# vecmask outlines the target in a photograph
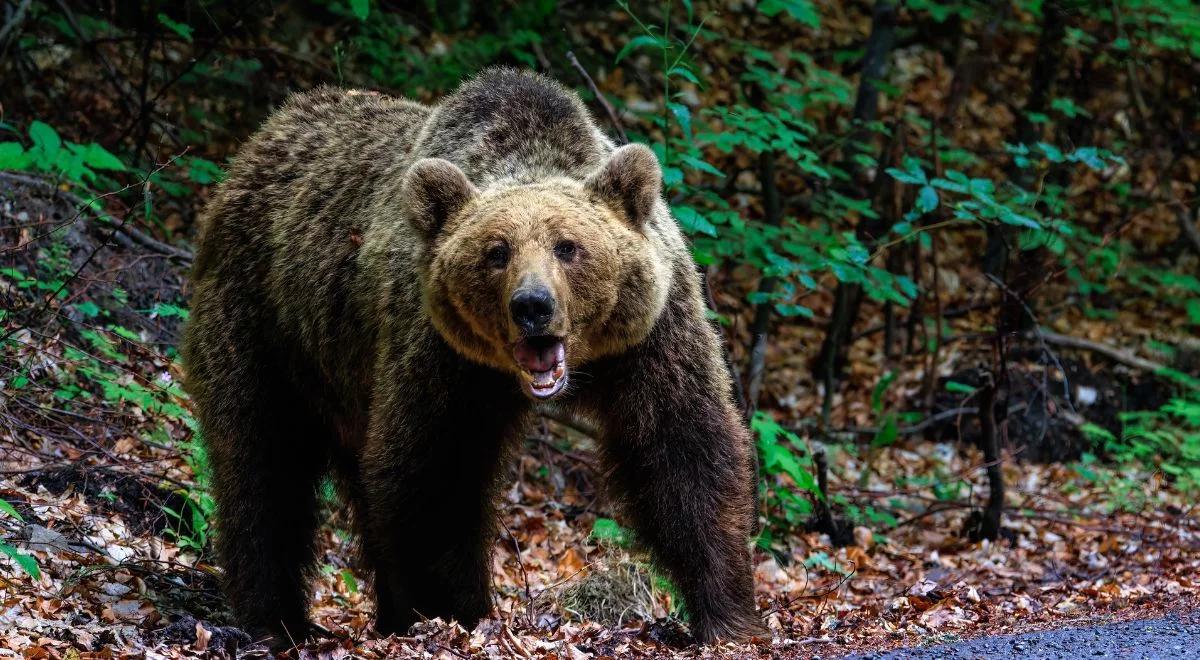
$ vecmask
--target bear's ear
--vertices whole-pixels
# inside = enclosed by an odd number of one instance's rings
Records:
[[[640,228],[648,221],[661,191],[662,179],[660,167],[655,155],[651,149],[642,144],[632,143],[616,149],[600,169],[588,177],[585,183],[587,189],[618,210],[623,211],[631,223]]]
[[[410,222],[428,237],[435,236],[448,219],[460,210],[480,192],[454,163],[438,158],[427,158],[417,161],[406,173],[402,191],[403,202],[406,206]]]

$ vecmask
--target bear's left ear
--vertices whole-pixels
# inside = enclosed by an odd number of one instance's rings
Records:
[[[641,228],[649,219],[661,191],[662,179],[661,170],[655,154],[645,145],[634,143],[616,149],[600,169],[587,178],[584,187],[618,210],[623,211],[633,226]]]
[[[402,191],[403,202],[406,207],[409,221],[428,238],[435,236],[448,219],[459,211],[480,192],[473,185],[459,167],[449,161],[438,158],[427,158],[417,161],[406,173]]]

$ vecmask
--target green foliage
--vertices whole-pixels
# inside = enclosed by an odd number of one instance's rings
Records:
[[[0,142],[0,169],[37,172],[59,176],[70,182],[85,185],[96,182],[99,172],[121,172],[127,169],[123,162],[99,144],[93,143],[82,145],[63,140],[55,129],[43,122],[34,120],[28,127],[28,146],[16,141]]]
[[[183,511],[176,511],[164,505],[163,510],[174,522],[174,526],[165,530],[166,534],[174,539],[181,547],[201,553],[206,550],[211,539],[216,508],[216,504],[211,494],[211,468],[206,450],[203,444],[198,424],[189,416],[184,420],[193,431],[192,438],[180,447],[181,452],[194,477],[194,482],[192,487],[176,491],[183,497]]]
[[[1113,41],[1110,47],[1120,52],[1144,48],[1152,53],[1173,53],[1200,59],[1200,10],[1192,0],[1120,0],[1112,4],[1105,17],[1113,19],[1111,12],[1113,8],[1119,12],[1125,35]]]
[[[40,580],[41,575],[39,567],[35,558],[22,552],[4,540],[0,538],[0,553],[14,560],[23,571],[36,580]],[[20,522],[24,522],[24,519],[14,507],[7,500],[0,499],[0,514],[11,517]]]
[[[83,319],[74,329],[82,343],[63,345],[60,368],[31,372],[27,361],[13,360],[15,367],[7,385],[17,390],[33,386],[49,389],[67,412],[96,405],[111,409],[125,409],[139,418],[152,418],[196,428],[180,386],[166,374],[146,377],[136,355],[159,348],[146,345],[141,333],[111,321],[110,309],[129,308],[126,291],[116,287],[105,293],[92,290],[90,297],[65,306],[74,313],[63,317]],[[120,161],[97,145],[82,147],[61,140],[50,126],[34,121],[28,129],[32,146],[16,155],[4,162],[4,166],[57,175],[82,187],[98,179],[90,167],[113,171],[128,171]],[[208,465],[202,446],[196,437],[180,449],[195,475],[195,486],[183,492],[184,510],[164,509],[176,524],[166,532],[183,546],[200,552],[207,546],[214,503],[208,492]],[[33,272],[27,273],[15,267],[0,267],[0,278],[7,280],[18,290],[33,290],[43,296],[54,294],[59,301],[68,299],[67,282],[75,276],[66,244],[52,231]],[[188,317],[186,308],[162,300],[149,309],[133,311],[149,317]],[[196,158],[190,163],[216,178],[221,170],[209,161]],[[171,444],[171,436],[161,426],[153,439],[156,444]],[[0,346],[0,354],[6,354],[17,345],[10,342]],[[96,213],[102,220],[113,221],[100,210]],[[72,161],[73,155],[84,154],[84,158]]]
[[[591,538],[600,542],[623,548],[629,548],[632,544],[632,533],[614,520],[609,518],[599,517],[594,521]]]
[[[621,49],[617,61],[636,51],[646,51],[660,63],[663,86],[663,112],[645,117],[661,136],[652,146],[660,160],[673,211],[682,228],[693,240],[693,252],[700,265],[729,263],[751,265],[767,276],[777,278],[779,284],[769,293],[750,293],[751,304],[769,303],[783,317],[812,317],[812,311],[799,300],[818,287],[818,279],[827,272],[840,281],[861,284],[871,298],[905,305],[917,294],[917,287],[908,276],[893,274],[873,264],[870,252],[851,231],[836,229],[848,214],[874,215],[867,202],[848,198],[823,184],[848,177],[842,165],[831,160],[830,149],[837,136],[822,136],[809,116],[850,104],[854,92],[850,82],[833,72],[819,67],[809,55],[791,52],[786,70],[777,63],[773,54],[746,43],[732,43],[748,61],[741,81],[762,91],[764,98],[760,104],[745,98],[731,105],[707,107],[697,116],[687,104],[686,85],[703,86],[697,67],[689,59],[689,51],[697,41],[723,38],[703,30],[704,21],[688,11],[683,20],[672,23],[669,12],[660,26],[647,24],[627,3],[620,3],[641,31]],[[746,155],[754,159],[765,153],[789,165],[814,185],[812,212],[828,221],[815,228],[807,218],[788,216],[776,224],[752,217],[712,189],[737,173],[723,172],[704,157],[713,149],[721,153]],[[809,2],[761,4],[758,10],[771,17],[782,12],[816,26],[816,19]]]
[[[436,12],[437,23],[432,34],[429,26],[414,21],[410,13],[391,11],[370,11],[369,0],[333,0],[328,8],[334,13],[350,15],[354,20],[347,38],[336,46],[335,59],[340,77],[360,80],[365,84],[401,89],[412,96],[422,92],[444,92],[487,66],[500,61],[512,61],[531,68],[538,68],[537,49],[558,32],[548,29],[556,14],[557,3],[552,0],[529,0],[506,6],[504,11],[494,11],[495,26],[483,33],[469,33],[477,15],[491,11],[484,5],[461,5],[462,11]],[[430,40],[438,44],[436,48],[429,48]]]
[[[159,23],[166,27],[171,31],[186,41],[191,42],[193,39],[194,28],[187,24],[173,20],[167,14],[159,12],[157,16]]]
[[[1143,482],[1137,475],[1150,471],[1161,471],[1182,492],[1190,494],[1200,493],[1200,390],[1194,387],[1169,401],[1157,410],[1122,412],[1119,416],[1123,428],[1119,436],[1093,424],[1086,424],[1080,429],[1119,467],[1134,469],[1125,473],[1133,484],[1121,484],[1121,478],[1109,477],[1109,484],[1125,491],[1135,490]],[[1099,480],[1095,470],[1086,466],[1095,461],[1088,460],[1082,464],[1081,473]]]
[[[813,500],[821,496],[813,471],[813,459],[805,444],[797,435],[778,424],[766,412],[758,411],[751,420],[751,428],[757,437],[757,443],[763,480],[760,484],[760,495],[770,523],[783,529],[795,528],[807,521],[813,510]]]

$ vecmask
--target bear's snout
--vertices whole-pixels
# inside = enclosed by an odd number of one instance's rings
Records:
[[[514,292],[509,303],[512,320],[525,336],[537,336],[545,334],[554,314],[556,304],[552,292],[543,285],[534,285],[521,288]]]

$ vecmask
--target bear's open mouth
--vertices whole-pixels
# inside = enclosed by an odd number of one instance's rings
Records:
[[[528,377],[529,393],[536,398],[549,398],[559,393],[566,385],[568,378],[564,343],[560,338],[552,336],[523,337],[513,348],[514,359]]]

